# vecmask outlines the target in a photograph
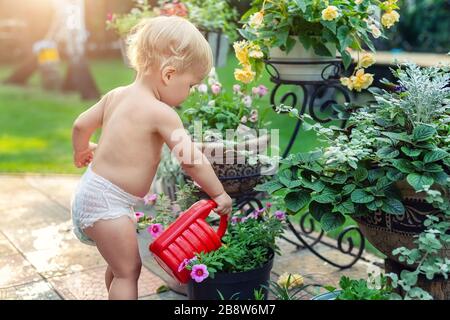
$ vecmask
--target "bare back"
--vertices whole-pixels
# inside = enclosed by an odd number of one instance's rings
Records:
[[[151,118],[153,113],[157,112],[159,102],[152,97],[132,86],[118,88],[108,93],[105,97],[102,130],[97,149],[92,162],[92,170],[103,177],[120,187],[127,192],[139,197],[143,197],[148,193],[156,172],[161,156],[161,151],[164,141],[152,125]]]

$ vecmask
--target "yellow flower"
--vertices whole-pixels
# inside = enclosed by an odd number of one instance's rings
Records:
[[[356,75],[351,77],[352,85],[355,90],[359,92],[363,89],[367,89],[373,82],[374,78],[373,79],[373,74],[365,73],[364,69],[359,69],[356,73]]]
[[[302,286],[304,284],[304,280],[302,276],[299,274],[291,274],[286,272],[279,276],[277,283],[278,284],[283,287],[290,289]]]
[[[336,6],[328,6],[327,8],[322,11],[322,19],[327,21],[331,21],[337,18],[339,14],[338,9]]]
[[[373,55],[369,53],[366,52],[365,51],[359,61],[358,66],[363,68],[367,68],[374,64],[376,61]]]
[[[249,65],[244,65],[244,68],[242,69],[235,69],[234,75],[235,79],[244,83],[250,83],[254,78],[256,73],[251,70],[251,66]]]
[[[371,25],[370,27],[372,35],[373,35],[373,37],[377,39],[378,38],[381,36],[381,32],[379,28],[376,26],[375,25]]]
[[[382,25],[389,29],[390,28],[397,22],[399,21],[400,16],[398,12],[394,10],[384,13],[381,19]]]
[[[233,45],[233,49],[234,47],[236,57],[242,65],[247,65],[249,64],[248,57],[248,49],[249,45],[248,41],[242,40],[243,41],[235,42]]]
[[[249,47],[249,57],[259,59],[263,58],[264,55],[259,45],[254,44]]]
[[[347,87],[349,90],[353,90],[353,83],[350,78],[346,77],[342,77],[340,80],[341,84]]]
[[[262,25],[264,17],[264,13],[261,9],[261,11],[257,12],[250,16],[249,21],[249,25],[254,28],[256,29],[260,27]]]

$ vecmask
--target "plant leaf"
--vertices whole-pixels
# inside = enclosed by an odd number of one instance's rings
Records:
[[[371,202],[372,201],[375,199],[372,195],[369,194],[365,191],[361,189],[357,189],[353,191],[351,195],[351,200],[355,203],[362,203],[362,204]]]
[[[434,183],[434,179],[432,177],[424,175],[421,175],[417,173],[412,173],[407,176],[407,180],[410,185],[417,191],[418,191],[423,189],[425,185],[430,186]]]
[[[320,221],[322,228],[325,232],[335,229],[343,225],[345,221],[345,217],[342,214],[338,213],[334,213],[328,212],[323,215]]]
[[[294,191],[296,192],[291,192],[286,195],[284,200],[287,208],[288,209],[293,212],[297,212],[308,204],[311,199],[311,197],[309,193],[305,191]]]

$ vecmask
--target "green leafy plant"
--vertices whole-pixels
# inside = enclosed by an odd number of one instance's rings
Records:
[[[124,37],[143,19],[152,17],[156,16],[156,14],[151,6],[148,2],[148,0],[135,0],[135,6],[129,13],[121,14],[109,14],[106,22],[106,26],[108,30],[114,30],[120,37]]]
[[[186,268],[187,270],[191,270],[197,266],[202,266],[207,273],[207,277],[214,278],[216,272],[225,272],[229,273],[249,271],[261,267],[271,259],[275,253],[280,253],[280,252],[275,240],[283,234],[285,213],[278,210],[273,213],[270,205],[256,210],[247,215],[243,210],[237,212],[232,218],[225,235],[222,239],[223,244],[219,249],[206,253],[202,252],[196,253],[194,258],[185,261],[180,265],[180,269]],[[198,280],[198,282],[203,281],[206,277]],[[196,275],[191,275],[194,279]]]
[[[251,9],[242,18],[243,28],[239,30],[248,44],[239,43],[235,47],[237,56],[244,70],[252,70],[258,79],[263,69],[264,59],[270,58],[270,48],[279,48],[288,54],[299,41],[307,50],[311,48],[317,55],[335,57],[337,50],[342,57],[345,67],[349,67],[352,61],[348,48],[362,52],[366,45],[370,50],[375,51],[373,38],[383,37],[384,28],[391,28],[399,19],[397,0],[391,0],[382,2],[377,0],[331,0],[327,1],[311,0],[284,0],[280,1],[254,0]],[[383,13],[380,22],[374,17],[374,7]],[[359,62],[357,69],[361,69]]]
[[[285,273],[279,276],[278,281],[269,280],[268,286],[265,286],[274,296],[277,300],[299,300],[299,293],[303,291],[311,285],[304,285],[304,280],[302,276],[298,274]]]
[[[259,129],[269,124],[264,120],[271,107],[266,108],[261,112],[257,102],[268,93],[268,89],[262,85],[253,88],[251,92],[247,92],[238,85],[235,85],[232,90],[226,90],[219,81],[214,69],[204,83],[194,88],[188,99],[183,104],[184,111],[181,116],[189,132],[194,135],[196,131],[196,125],[201,124],[202,128],[206,133],[205,140],[215,140],[218,134],[222,137],[226,137],[226,130],[230,129],[234,130],[242,125],[252,129]]]
[[[388,282],[388,277],[381,274],[379,278],[378,283],[365,279],[351,279],[347,276],[343,276],[340,278],[339,285],[341,289],[335,300],[389,300],[398,298],[393,292],[393,288]],[[331,292],[335,292],[337,289],[331,286],[328,286],[325,288]]]
[[[223,32],[229,37],[230,41],[234,41],[237,37],[236,27],[237,13],[236,9],[230,5],[228,1],[200,0],[186,0],[185,3],[189,11],[189,20],[201,30],[207,32]]]
[[[450,75],[448,67],[419,68],[408,63],[393,73],[399,80],[398,84],[384,83],[390,90],[373,90],[376,102],[366,106],[349,105],[343,106],[335,105],[336,119],[348,119],[347,128],[325,127],[320,124],[310,125],[305,122],[305,129],[314,129],[327,142],[328,146],[308,153],[293,154],[281,161],[286,166],[278,172],[276,177],[255,189],[283,195],[287,212],[292,214],[308,209],[314,219],[320,222],[325,232],[343,225],[346,216],[355,217],[373,214],[377,212],[394,215],[403,215],[405,211],[400,190],[408,186],[417,192],[425,194],[427,202],[439,210],[440,214],[429,216],[424,225],[426,229],[415,242],[418,247],[412,250],[401,247],[394,251],[403,261],[418,265],[414,272],[403,270],[399,279],[394,277],[393,285],[402,287],[406,292],[405,298],[430,298],[429,294],[414,286],[420,273],[431,279],[437,274],[447,276],[450,264],[449,260],[438,255],[439,250],[450,243],[450,203],[448,193],[450,186],[450,142],[449,138],[450,110]],[[291,111],[294,117],[299,114]]]

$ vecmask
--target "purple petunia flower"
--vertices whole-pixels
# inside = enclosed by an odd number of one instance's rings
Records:
[[[158,237],[162,233],[164,229],[162,225],[163,224],[157,223],[153,224],[151,224],[147,229],[147,230],[151,235],[154,238]]]
[[[268,92],[268,88],[263,85],[259,85],[258,87],[259,91],[258,93],[260,97],[261,97],[265,96]]]
[[[231,224],[234,225],[240,222],[241,220],[241,218],[237,216],[233,216],[231,219]]]
[[[285,212],[278,210],[274,213],[274,216],[279,220],[285,220],[286,216]]]
[[[192,268],[191,274],[190,274],[192,279],[199,283],[201,282],[209,276],[209,273],[207,269],[206,265],[202,264],[197,264],[199,265],[194,265]]]

